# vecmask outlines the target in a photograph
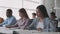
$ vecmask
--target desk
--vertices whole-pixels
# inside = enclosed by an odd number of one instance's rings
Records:
[[[34,30],[26,30],[18,29],[12,28],[0,27],[0,32],[3,33],[9,34],[13,34],[13,31],[17,31],[18,33],[25,34],[34,33],[38,33],[38,31]]]
[[[13,30],[9,30],[9,29],[4,27],[0,27],[0,33],[12,34],[13,32]]]
[[[13,28],[11,29],[3,27],[0,27],[0,32],[3,33],[9,34],[13,34],[13,31],[16,31],[20,34],[60,34],[59,32],[39,32],[35,30],[28,30],[16,29]]]

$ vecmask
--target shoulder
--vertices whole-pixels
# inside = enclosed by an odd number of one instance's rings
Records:
[[[48,20],[51,18],[47,17],[44,19]]]
[[[13,15],[11,18],[15,18]]]
[[[28,17],[26,20],[30,20]]]
[[[50,21],[52,20],[48,17],[44,18],[45,21]]]
[[[29,17],[28,19],[27,17],[26,21],[30,21]]]
[[[15,20],[17,19],[13,16],[10,18]]]
[[[39,18],[34,18],[36,19],[33,19],[32,23],[36,23],[39,22]]]
[[[44,19],[44,22],[49,23],[51,22],[51,19],[48,17]]]
[[[33,20],[36,21],[40,19],[38,17]]]

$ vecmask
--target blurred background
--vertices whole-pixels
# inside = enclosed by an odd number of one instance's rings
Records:
[[[49,15],[51,14],[49,13],[53,11],[54,12],[55,12],[57,17],[60,18],[60,0],[0,0],[0,17],[4,18],[5,20],[6,18],[6,10],[8,9],[12,9],[13,10],[13,14],[16,18],[18,20],[19,19],[19,15],[18,10],[21,8],[25,8],[29,16],[29,18],[33,19],[32,18],[32,14],[34,11],[34,14],[37,6],[42,4],[45,5]]]

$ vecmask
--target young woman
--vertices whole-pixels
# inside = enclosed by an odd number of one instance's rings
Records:
[[[36,12],[37,18],[33,20],[32,24],[28,26],[30,27],[28,28],[33,27],[33,29],[37,29],[38,31],[49,32],[54,32],[55,31],[55,27],[54,26],[49,18],[48,13],[47,15],[47,11],[44,5],[40,5],[36,8]]]

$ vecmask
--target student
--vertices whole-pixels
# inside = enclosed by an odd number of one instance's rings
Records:
[[[28,29],[27,27],[31,24],[36,17],[36,13],[32,13],[32,19],[30,19],[28,26],[25,28]],[[32,30],[34,28],[32,27],[30,30]]]
[[[16,18],[11,14],[13,13],[11,9],[7,9],[6,14],[7,18],[3,23],[2,25],[5,26],[14,25],[16,22]]]
[[[31,24],[36,17],[36,13],[32,13],[32,19],[30,19],[29,26]]]
[[[52,17],[50,17],[52,21],[56,28],[56,32],[57,31],[58,25],[58,20],[55,18],[57,18],[54,12],[51,12],[50,15]]]
[[[6,26],[9,28],[13,28],[11,27],[15,28],[13,27],[20,29],[25,29],[28,24],[29,20],[29,18],[27,14],[25,9],[23,8],[22,7],[19,11],[19,16],[21,17],[17,22],[16,24],[11,26]]]
[[[54,12],[51,12],[50,15],[51,20],[52,19],[56,19],[57,18]]]
[[[0,17],[0,25],[2,28],[2,24],[4,21],[4,19]]]
[[[32,13],[32,16],[34,20],[36,17],[36,13]]]
[[[32,24],[28,26],[30,27],[27,28],[33,27],[33,29],[35,29],[39,31],[46,32],[54,32],[55,30],[55,28],[53,24],[52,25],[50,18],[49,20],[49,15],[48,17],[47,11],[44,5],[39,5],[36,9],[36,15],[39,16],[35,19],[34,19]]]

